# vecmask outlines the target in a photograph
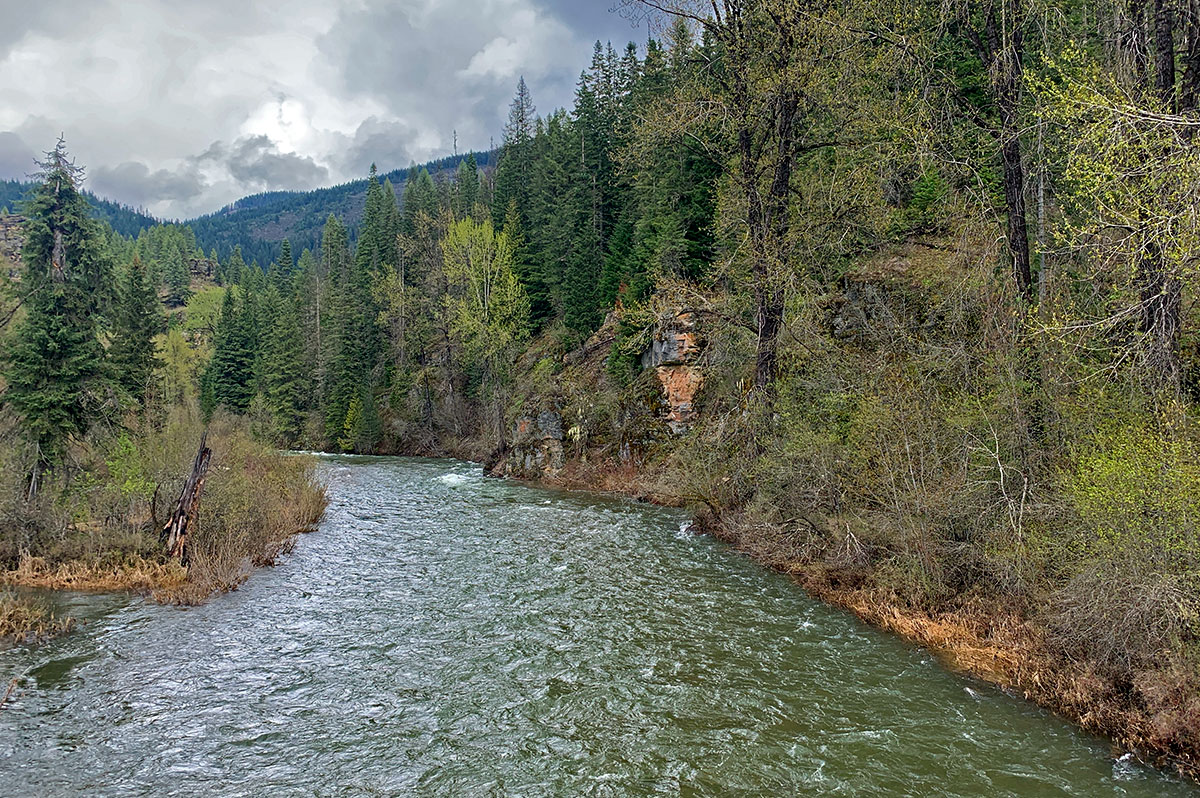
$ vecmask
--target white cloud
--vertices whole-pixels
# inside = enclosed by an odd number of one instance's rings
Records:
[[[575,0],[296,0],[292,2],[132,0],[0,0],[0,145],[0,177],[21,177],[30,170],[17,164],[30,153],[49,149],[61,131],[79,162],[91,167],[93,189],[167,217],[187,217],[215,209],[248,193],[267,189],[316,187],[359,177],[371,161],[385,170],[448,154],[456,130],[461,148],[483,148],[498,134],[518,76],[524,74],[542,111],[570,102],[576,76],[590,57],[590,42],[604,32],[575,29],[607,25],[621,34],[628,24]]]

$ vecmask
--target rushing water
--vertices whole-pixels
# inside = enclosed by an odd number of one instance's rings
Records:
[[[82,630],[51,644],[0,651],[0,676],[21,681],[0,715],[0,795],[511,796],[763,795],[1152,796],[1196,794],[1192,788],[1125,759],[1114,760],[1109,745],[1001,691],[945,672],[929,655],[805,597],[794,585],[709,539],[682,532],[680,513],[602,497],[550,491],[484,478],[476,466],[451,461],[345,458],[322,462],[332,501],[326,519],[278,567],[257,572],[242,588],[200,607],[179,609],[118,596],[66,596],[61,601],[87,621]]]

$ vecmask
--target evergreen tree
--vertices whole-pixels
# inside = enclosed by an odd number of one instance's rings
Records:
[[[217,406],[224,406],[235,411],[243,411],[248,408],[253,395],[254,359],[254,349],[252,342],[253,310],[246,306],[240,308],[232,289],[226,289],[214,341],[213,355],[208,367],[206,378],[209,382],[206,391],[211,397],[209,406],[204,409],[209,412]]]
[[[288,292],[291,288],[294,266],[290,240],[285,237],[280,246],[280,255],[271,267],[271,283],[277,287],[283,292]]]
[[[418,214],[424,213],[431,218],[436,217],[438,213],[438,201],[436,188],[432,178],[427,170],[423,169],[410,174],[404,189],[402,214],[401,231],[404,235],[411,237],[416,234]]]
[[[115,381],[134,397],[144,397],[151,378],[159,363],[156,353],[155,337],[165,330],[165,320],[157,295],[141,260],[135,255],[126,272],[120,292],[113,332],[113,341],[108,354]]]
[[[303,343],[295,305],[290,299],[272,292],[267,296],[279,302],[274,314],[274,324],[266,334],[263,347],[261,384],[264,406],[272,419],[275,433],[283,444],[295,442],[300,426],[300,410],[304,385]]]
[[[98,338],[98,322],[109,274],[96,223],[91,220],[89,205],[78,189],[83,171],[70,160],[62,139],[40,164],[39,183],[26,207],[23,284],[27,292],[26,313],[4,358],[4,376],[8,386],[2,400],[19,416],[22,431],[36,450],[28,490],[31,496],[37,493],[43,472],[60,461],[69,438],[87,431],[105,387],[104,351]]]
[[[535,161],[533,143],[536,124],[536,110],[530,93],[522,76],[518,84],[516,95],[510,106],[509,118],[504,130],[503,148],[498,162],[493,199],[493,222],[496,227],[502,226],[510,202],[515,201],[524,226],[528,229],[529,195]]]
[[[341,425],[341,433],[337,440],[339,448],[344,452],[353,452],[356,447],[356,441],[361,432],[363,424],[362,418],[363,416],[361,395],[356,391],[351,398]]]
[[[460,163],[456,173],[455,186],[455,216],[460,219],[472,215],[480,194],[480,175],[475,157],[472,152]]]
[[[166,303],[172,307],[180,307],[186,304],[192,293],[190,288],[191,274],[183,253],[177,246],[169,245],[164,249],[164,278],[167,285],[167,292]]]

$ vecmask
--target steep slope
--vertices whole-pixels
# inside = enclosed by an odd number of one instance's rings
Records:
[[[362,216],[368,181],[363,179],[331,187],[306,192],[292,191],[266,192],[241,199],[216,212],[187,222],[195,232],[198,244],[207,252],[215,248],[221,257],[226,257],[236,246],[240,246],[245,260],[267,264],[276,257],[279,245],[286,237],[297,254],[306,248],[316,250],[323,225],[331,213],[343,219],[353,234]],[[453,171],[469,152],[427,163],[423,167],[436,179]],[[379,176],[380,181],[390,180],[399,196],[410,169],[396,169]],[[480,169],[488,169],[493,158],[491,153],[477,151],[474,155]]]
[[[135,236],[142,230],[160,223],[157,219],[139,210],[95,195],[85,191],[84,193],[94,209],[93,215],[108,224],[117,232],[126,236]],[[27,192],[35,186],[32,182],[9,180],[0,180],[0,213],[5,209],[17,214]]]

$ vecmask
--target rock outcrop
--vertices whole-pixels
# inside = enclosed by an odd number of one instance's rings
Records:
[[[190,274],[195,277],[211,279],[214,275],[217,267],[216,261],[206,258],[189,258],[187,262]]]
[[[694,399],[703,384],[703,375],[697,364],[701,349],[699,335],[696,329],[696,319],[694,314],[683,311],[661,326],[654,333],[650,347],[642,356],[643,368],[654,370],[662,386],[667,407],[667,423],[672,432],[680,434],[688,430],[696,418]]]
[[[557,411],[542,410],[535,416],[522,416],[516,422],[511,431],[509,446],[502,460],[491,470],[495,473],[522,478],[534,479],[552,477],[559,473],[565,465],[564,435],[562,417]]]
[[[16,280],[19,276],[20,254],[24,241],[21,227],[24,221],[24,217],[9,214],[0,216],[0,274]]]

